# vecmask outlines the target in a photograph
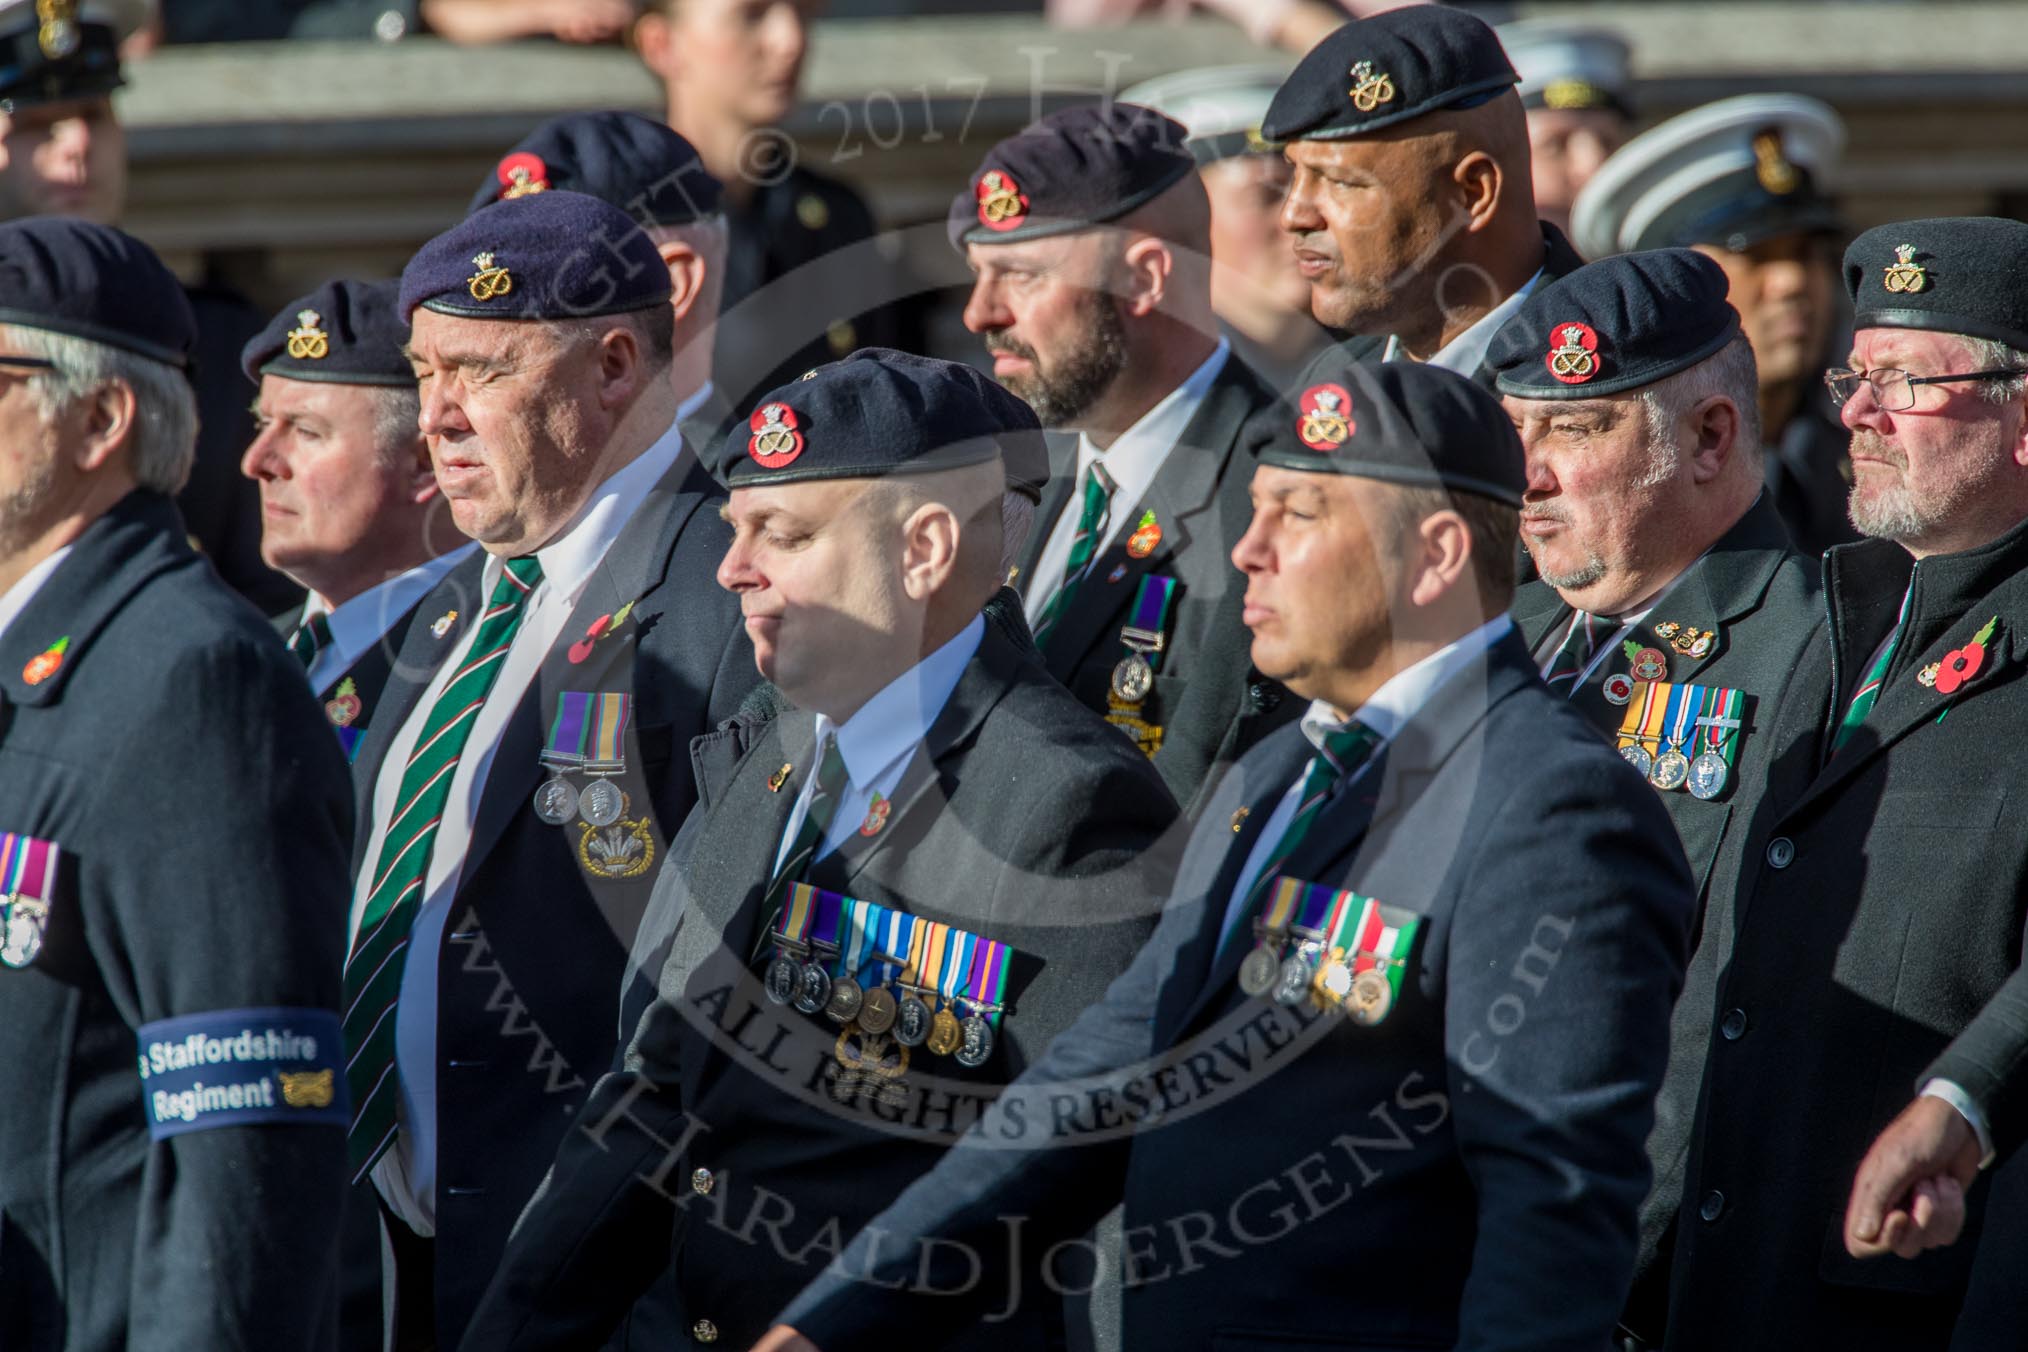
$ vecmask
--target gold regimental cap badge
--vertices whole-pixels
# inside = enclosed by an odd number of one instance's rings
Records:
[[[297,313],[298,326],[287,333],[286,353],[292,359],[313,361],[325,359],[329,353],[329,335],[322,327],[322,316],[314,310],[306,309]]]
[[[475,275],[468,279],[468,289],[475,300],[488,301],[510,294],[513,287],[513,280],[508,269],[503,266],[496,266],[494,251],[487,251],[474,256],[473,263],[478,270]]]
[[[1915,246],[1908,244],[1896,245],[1896,262],[1887,266],[1884,271],[1883,286],[1887,292],[1899,294],[1916,294],[1925,290],[1929,282],[1925,265],[1914,262]]]
[[[1354,108],[1363,113],[1373,112],[1396,97],[1396,89],[1390,75],[1376,72],[1371,61],[1361,61],[1352,66],[1349,73],[1354,82],[1349,92]]]

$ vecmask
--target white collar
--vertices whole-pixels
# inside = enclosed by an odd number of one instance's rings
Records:
[[[542,568],[544,585],[567,597],[576,596],[651,490],[672,468],[685,447],[676,423],[672,423],[655,443],[597,487],[572,523],[551,542],[535,551]],[[488,561],[487,577],[495,582],[504,565],[497,555]]]
[[[73,545],[64,545],[39,562],[11,586],[4,594],[0,594],[0,636],[4,634],[11,624],[28,605],[72,550]]]
[[[1445,683],[1513,630],[1509,616],[1502,614],[1391,677],[1352,715],[1387,740],[1392,740],[1422,710]],[[1315,700],[1301,718],[1302,733],[1321,750],[1326,733],[1340,730],[1352,721],[1329,703]]]
[[[940,713],[982,640],[984,616],[976,616],[958,634],[888,684],[840,725],[819,713],[814,728],[818,743],[834,731],[851,785],[869,787],[921,742]]]
[[[440,579],[476,549],[476,542],[470,542],[391,577],[336,606],[320,593],[311,592],[298,621],[299,625],[320,613],[328,617],[332,645],[354,654],[362,652],[390,629],[399,618],[434,587]]]
[[[1499,329],[1518,311],[1532,291],[1544,278],[1545,270],[1539,269],[1525,285],[1483,316],[1429,358],[1427,364],[1441,367],[1469,377],[1474,376],[1483,364],[1492,340]],[[1382,360],[1395,360],[1399,351],[1398,340],[1390,335]]]
[[[1181,383],[1164,396],[1102,452],[1082,431],[1079,437],[1078,482],[1094,461],[1102,457],[1108,472],[1121,492],[1120,510],[1138,501],[1188,426],[1230,354],[1230,342],[1221,336],[1212,353]]]

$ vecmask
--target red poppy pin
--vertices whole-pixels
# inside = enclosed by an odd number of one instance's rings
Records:
[[[804,450],[805,444],[796,412],[786,404],[776,402],[764,405],[753,413],[749,421],[750,432],[749,455],[757,463],[767,469],[782,468],[793,462]]]
[[[1305,390],[1299,402],[1300,418],[1297,437],[1311,450],[1328,453],[1346,441],[1356,428],[1352,420],[1352,402],[1350,394],[1343,386],[1335,384],[1320,384]]]
[[[1013,177],[1002,170],[986,170],[975,187],[978,220],[984,227],[997,232],[1006,232],[1019,226],[1025,221],[1030,205],[1029,198],[1023,194]]]
[[[870,837],[879,833],[887,822],[891,812],[891,801],[875,791],[859,831],[860,835]]]
[[[1919,683],[1932,686],[1941,694],[1950,695],[1975,678],[1984,668],[1986,657],[1986,645],[1997,629],[1997,616],[1987,622],[1966,645],[1950,652],[1938,663],[1923,669],[1918,675]]]
[[[600,616],[592,622],[584,636],[572,644],[567,653],[568,660],[572,665],[581,664],[589,659],[598,641],[611,633],[629,617],[633,603],[629,602],[618,611]]]
[[[29,660],[23,668],[22,677],[28,685],[37,685],[55,675],[61,668],[70,640],[68,635],[60,638],[47,649]]]
[[[1162,529],[1153,511],[1145,511],[1128,538],[1126,549],[1129,556],[1135,559],[1147,558],[1158,547],[1163,537]]]
[[[335,728],[346,728],[353,724],[363,712],[363,703],[357,693],[355,680],[348,677],[341,681],[335,692],[333,698],[325,703],[324,707],[328,720]]]
[[[496,170],[503,200],[514,199],[550,190],[547,166],[541,158],[531,153],[519,152],[504,157]]]
[[[1598,338],[1594,330],[1585,324],[1573,322],[1554,325],[1545,364],[1553,377],[1564,384],[1585,384],[1599,373],[1599,360],[1597,356]]]

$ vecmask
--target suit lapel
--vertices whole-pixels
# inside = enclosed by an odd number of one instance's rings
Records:
[[[1004,580],[1019,593],[1026,595],[1038,561],[1074,491],[1077,467],[1077,437],[1051,433],[1047,439],[1050,463],[1050,480],[1044,489],[1033,524],[1012,576]]]

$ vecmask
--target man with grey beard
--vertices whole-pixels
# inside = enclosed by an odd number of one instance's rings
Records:
[[[1794,550],[1762,482],[1754,358],[1718,263],[1692,250],[1673,249],[1626,254],[1592,263],[1539,289],[1493,340],[1487,360],[1524,444],[1528,471],[1520,531],[1541,578],[1518,589],[1512,613],[1551,690],[1572,700],[1659,791],[1701,888],[1702,935],[1671,1023],[1671,1065],[1649,1146],[1655,1181],[1644,1208],[1636,1292],[1664,1281],[1700,1067],[1712,1030],[1714,990],[1732,917],[1711,869],[1728,832],[1745,829],[1774,744],[1767,732],[1775,703],[1809,640],[1823,628],[1817,565]]]
[[[992,148],[950,209],[949,235],[977,276],[964,323],[983,338],[1000,382],[1031,405],[1045,427],[1072,434],[1053,446],[1050,485],[1010,576],[1049,671],[1148,753],[1178,800],[1187,804],[1213,772],[1294,711],[1249,664],[1240,580],[1226,559],[1250,520],[1242,428],[1274,395],[1221,338],[1211,302],[1210,204],[1179,124],[1146,108],[1118,101],[1063,110]]]
[[[1705,948],[1722,944],[1706,1008],[1718,1012],[1699,1058],[1672,1062],[1662,1101],[1697,1105],[1680,1153],[1678,1216],[1666,1297],[1628,1311],[1634,1333],[1666,1347],[1996,1347],[2019,1342],[2020,1168],[1984,1186],[1980,1172],[2028,1136],[2028,985],[2019,963],[2028,908],[2028,840],[2007,818],[2028,795],[2028,763],[2014,753],[2028,710],[2028,302],[2028,224],[1993,217],[1895,223],[1862,234],[1844,254],[1843,277],[1856,312],[1851,356],[1826,378],[1852,440],[1851,521],[1869,539],[1826,555],[1827,626],[1812,637],[1761,737],[1772,744],[1753,819],[1730,831],[1714,870]]]

